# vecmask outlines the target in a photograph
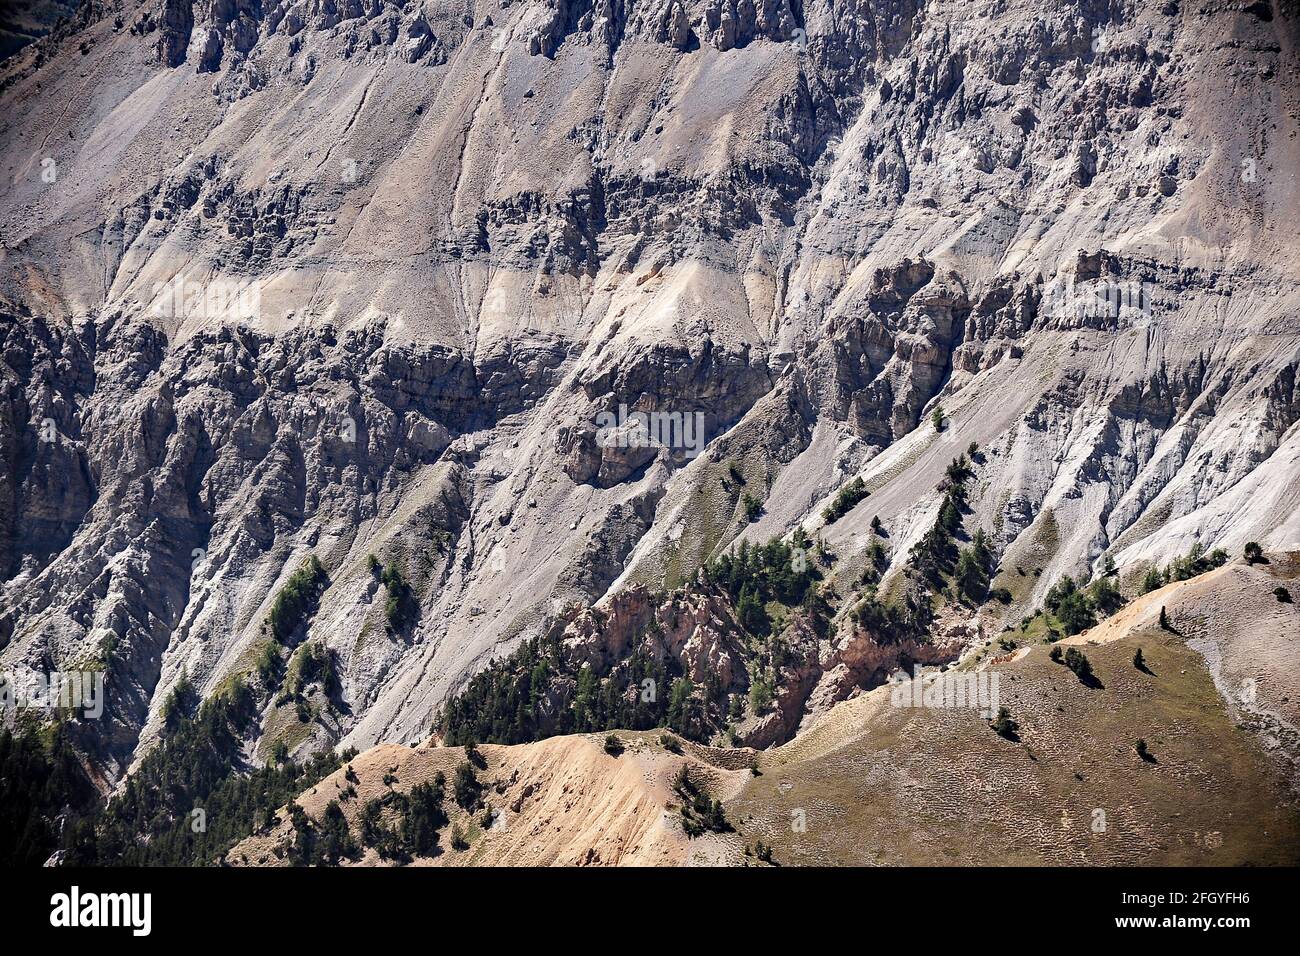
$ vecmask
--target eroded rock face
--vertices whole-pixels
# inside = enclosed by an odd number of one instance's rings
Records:
[[[158,32],[155,48],[160,64],[176,68],[193,56],[198,72],[215,72],[223,68],[242,70],[249,54],[266,38],[283,35],[293,39],[305,30],[341,37],[341,52],[349,58],[363,52],[396,57],[406,63],[443,63],[446,44],[460,41],[467,16],[458,25],[442,19],[446,12],[438,10],[432,25],[423,5],[379,0],[320,0],[267,3],[233,0],[194,4],[193,0],[165,0],[160,10],[143,14],[135,27],[141,33]],[[801,35],[797,13],[785,2],[681,2],[628,4],[582,0],[549,0],[528,5],[512,35],[530,55],[553,59],[564,42],[599,43],[611,58],[625,40],[652,40],[683,52],[702,41],[723,52],[761,38],[784,41]],[[191,51],[191,37],[196,23],[200,28],[198,45]]]
[[[667,602],[638,584],[613,596],[609,604],[582,614],[566,628],[563,641],[567,651],[576,659],[604,670],[627,659],[634,642],[643,642],[657,660],[669,655],[681,663],[686,677],[699,686],[715,682],[725,690],[747,689],[749,683],[745,663],[746,654],[739,642],[742,638],[727,602],[715,595],[687,592],[675,595]]]
[[[725,727],[736,745],[764,748],[790,740],[798,730],[812,725],[835,704],[885,683],[900,671],[952,663],[985,639],[982,624],[968,612],[945,611],[928,635],[899,638],[877,632],[848,619],[818,626],[807,613],[797,610],[778,632],[762,639],[746,633],[739,624],[733,602],[702,580],[662,596],[638,584],[617,592],[595,607],[578,613],[564,627],[560,639],[569,674],[588,667],[596,678],[634,695],[642,690],[628,664],[630,660],[669,662],[668,673],[680,673],[703,695],[700,704],[705,719],[693,732],[709,736]],[[573,681],[562,676],[548,684],[549,711],[556,715],[573,705]],[[755,703],[750,695],[757,674],[770,681],[771,699]]]
[[[172,350],[142,326],[85,326],[71,343],[40,319],[8,319],[8,412],[15,440],[6,446],[6,617],[21,618],[22,659],[33,664],[65,654],[69,639],[100,650],[108,635],[109,718],[125,727],[143,723],[161,654],[173,634],[197,630],[237,647],[239,634],[215,634],[212,629],[251,624],[266,593],[231,594],[220,582],[226,575],[257,576],[259,567],[275,569],[300,548],[326,547],[320,535],[353,537],[358,527],[390,514],[397,499],[387,488],[444,457],[452,438],[520,405],[518,396],[496,391],[482,380],[485,372],[454,352],[387,347],[378,328],[336,335],[328,326],[275,340],[226,325]],[[445,511],[421,530],[430,539],[459,536],[464,515]],[[112,757],[122,761],[132,749],[128,733]],[[225,603],[218,614],[208,601]]]
[[[1202,544],[1286,546],[1296,536],[1300,282],[1294,267],[1295,71],[1292,14],[1267,21],[1230,5],[1081,12],[1075,4],[1014,2],[979,13],[900,2],[848,5],[690,0],[517,2],[505,6],[348,0],[145,2],[112,13],[95,6],[2,66],[5,111],[0,404],[0,655],[46,669],[111,655],[111,729],[84,728],[110,777],[153,737],[162,700],[183,671],[208,694],[245,669],[275,591],[310,551],[325,563],[330,583],[304,636],[339,654],[346,708],[293,737],[295,746],[419,740],[440,704],[488,660],[555,623],[558,605],[588,604],[637,582],[674,587],[736,537],[759,542],[803,523],[818,531],[826,497],[859,472],[872,496],[823,532],[846,561],[860,550],[872,515],[886,523],[894,562],[927,526],[944,466],[973,441],[985,454],[966,523],[985,530],[1004,568],[1028,570],[1007,615],[1024,614],[1061,573],[1083,573],[1110,553],[1124,570]],[[807,655],[752,740],[781,739],[820,704],[874,679],[887,658],[863,635]],[[704,418],[704,448],[597,441],[601,414],[618,409]],[[370,553],[411,579],[419,612],[403,630],[385,626],[385,591],[365,569]],[[705,616],[672,652],[743,683]],[[205,296],[227,285],[257,292],[248,308]],[[750,524],[743,495],[762,503]],[[940,404],[951,427],[930,426]]]
[[[946,665],[956,661],[967,651],[982,641],[984,634],[978,622],[951,613],[935,622],[929,640],[920,641],[913,638],[887,640],[847,619],[820,656],[815,686],[806,691],[806,697],[798,712],[804,728],[809,726],[838,702],[885,683],[901,671],[911,677],[914,669]]]
[[[157,54],[160,61],[168,67],[178,67],[185,59],[186,51],[189,45],[194,22],[192,0],[164,0],[158,24]]]

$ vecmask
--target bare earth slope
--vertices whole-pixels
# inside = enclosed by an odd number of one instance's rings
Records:
[[[851,557],[874,514],[890,528],[896,560],[932,522],[941,470],[973,440],[987,451],[971,516],[1004,564],[1042,569],[1015,591],[1011,619],[1033,607],[1053,580],[1113,558],[1127,575],[1189,547],[1300,546],[1299,20],[1294,0],[1137,3],[764,0],[526,0],[113,0],[82,5],[84,13],[0,66],[0,665],[42,671],[92,666],[109,672],[105,721],[73,729],[109,788],[157,737],[164,700],[184,674],[207,696],[256,671],[273,598],[310,553],[326,570],[318,608],[290,642],[330,651],[341,690],[301,721],[266,692],[255,752],[425,740],[440,705],[490,660],[545,629],[569,601],[588,605],[632,582],[673,586],[728,543],[820,526],[825,499],[858,474],[873,494],[825,533],[836,552]],[[663,449],[597,439],[597,416],[623,408],[702,420],[700,443],[671,438]],[[369,555],[401,569],[417,610],[393,627]],[[745,522],[742,490],[764,502],[757,522]],[[951,425],[936,433],[928,416],[942,405]]]
[[[1300,615],[1274,598],[1273,586],[1298,578],[1294,555],[1279,569],[1234,565],[1138,599],[1114,620],[1069,640],[1087,655],[1101,687],[1086,686],[1039,645],[988,666],[1000,673],[1001,701],[1019,725],[1019,743],[1003,739],[973,710],[890,707],[890,687],[841,705],[797,740],[764,756],[763,774],[728,810],[790,863],[928,864],[1291,864],[1300,861],[1300,803],[1297,799],[1294,730],[1283,747],[1274,727],[1262,722],[1258,709],[1293,710],[1289,685],[1275,683],[1280,666],[1293,675],[1300,650]],[[1210,646],[1258,679],[1260,691],[1248,708],[1235,692],[1225,699],[1214,685],[1224,671],[1192,649]],[[790,832],[790,811],[807,808],[807,833]],[[1157,620],[1163,604],[1179,634],[1159,629]],[[1134,750],[1137,737],[1145,739],[1155,762],[1144,762]],[[1138,671],[1132,659],[1140,647],[1150,672]]]
[[[999,736],[976,710],[893,706],[889,686],[840,704],[792,742],[762,753],[687,746],[681,756],[664,750],[658,734],[619,734],[630,747],[620,758],[604,753],[599,740],[579,735],[512,747],[483,746],[489,802],[504,811],[497,825],[482,833],[453,807],[452,821],[470,828],[469,850],[444,849],[432,862],[447,864],[755,864],[758,843],[773,846],[775,862],[786,865],[1106,864],[1293,865],[1300,861],[1300,817],[1292,693],[1275,675],[1294,671],[1300,648],[1300,618],[1272,590],[1300,582],[1300,554],[1252,567],[1236,564],[1145,596],[1112,620],[1068,642],[1086,652],[1097,681],[1087,686],[1038,644],[981,666],[1000,674],[1000,700],[1019,725],[1015,741]],[[464,760],[462,748],[383,746],[355,758],[359,801],[384,793],[379,777],[391,771],[402,789]],[[733,832],[687,838],[671,780],[683,764],[723,802]],[[232,863],[282,862],[292,830],[283,822],[231,851]],[[315,819],[346,784],[341,770],[299,800]],[[1215,688],[1240,689],[1236,674],[1256,675],[1247,699]],[[1175,632],[1158,628],[1159,607],[1165,606]],[[1148,743],[1150,762],[1134,751],[1138,736]],[[1147,670],[1133,666],[1140,647]],[[1194,648],[1214,649],[1208,663]]]
[[[483,807],[496,812],[491,825],[483,826],[483,809],[469,814],[446,798],[451,823],[466,834],[468,849],[453,851],[448,830],[437,855],[413,860],[414,865],[641,866],[735,863],[743,856],[735,835],[710,834],[695,840],[687,839],[673,808],[673,778],[685,764],[721,792],[735,792],[748,770],[724,770],[709,762],[706,749],[692,747],[686,756],[669,753],[657,744],[658,734],[623,735],[628,749],[617,758],[605,753],[598,738],[562,737],[516,747],[480,746],[484,764],[477,776],[487,784]],[[341,805],[354,827],[359,809],[368,799],[382,799],[391,790],[404,793],[442,771],[450,781],[458,764],[465,760],[464,748],[381,746],[359,755],[350,765],[359,778],[355,796]],[[283,818],[278,825],[235,846],[225,859],[239,865],[283,865],[293,829]],[[297,800],[314,820],[320,820],[329,801],[338,799],[348,784],[344,767]],[[375,865],[383,862],[375,850],[367,848],[354,864]]]

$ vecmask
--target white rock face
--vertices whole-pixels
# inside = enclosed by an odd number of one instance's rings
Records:
[[[277,2],[126,1],[121,14],[92,11],[0,66],[4,187],[0,188],[0,664],[49,670],[97,659],[109,669],[107,717],[78,731],[113,779],[155,735],[163,700],[183,672],[206,694],[252,669],[274,594],[310,552],[324,563],[329,583],[302,640],[336,652],[343,704],[286,737],[293,747],[420,740],[442,702],[472,673],[562,612],[634,581],[675,584],[738,534],[757,542],[819,518],[838,486],[861,473],[872,495],[824,532],[838,554],[851,554],[878,515],[897,555],[925,529],[947,461],[977,441],[985,457],[970,503],[1004,564],[1042,570],[1011,610],[1031,607],[1053,580],[1111,556],[1124,569],[1190,546],[1300,548],[1300,185],[1300,68],[1295,15],[1256,4],[1136,5],[1119,19],[1093,22],[1069,2],[948,3],[514,2]],[[386,588],[368,568],[368,555],[400,566],[419,613],[397,629],[385,625]],[[654,445],[598,416],[644,413]],[[765,503],[756,523],[740,521],[743,488]],[[287,736],[268,709],[264,743]],[[928,416],[941,404],[950,424],[936,433]],[[719,481],[734,462],[746,483]]]

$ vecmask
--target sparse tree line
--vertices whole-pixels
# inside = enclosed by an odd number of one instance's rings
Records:
[[[1228,554],[1222,547],[1205,553],[1204,547],[1198,542],[1185,554],[1176,558],[1163,568],[1153,565],[1145,574],[1140,587],[1140,594],[1150,593],[1170,583],[1186,580],[1224,565],[1228,559]],[[1249,563],[1255,563],[1251,558],[1253,544],[1257,560],[1262,559],[1262,550],[1253,542],[1246,547],[1245,556]]]
[[[856,477],[840,489],[829,506],[823,509],[822,516],[826,524],[832,524],[851,510],[861,501],[870,495],[861,477]]]
[[[278,746],[267,767],[244,767],[240,750],[256,726],[260,695],[239,678],[204,703],[184,676],[162,706],[162,740],[144,759],[120,795],[104,805],[90,784],[61,726],[0,732],[0,860],[28,865],[62,849],[65,863],[159,865],[212,863],[239,840],[270,826],[275,810],[338,766],[339,758],[326,751],[300,767]],[[714,681],[698,687],[671,655],[655,656],[643,635],[628,658],[601,671],[566,660],[558,630],[523,644],[515,653],[480,673],[444,710],[438,723],[447,744],[520,743],[555,734],[667,728],[684,738],[704,741],[746,713],[761,714],[777,696],[783,670],[799,660],[782,635],[790,616],[801,615],[821,637],[826,635],[833,611],[820,583],[834,557],[800,528],[789,539],[736,547],[704,565],[704,585],[727,599],[750,654],[748,685],[740,695]],[[982,529],[959,546],[978,449],[974,444],[946,469],[937,520],[909,555],[907,575],[916,584],[888,602],[875,589],[888,562],[880,521],[873,518],[860,599],[849,617],[881,643],[928,638],[936,597],[979,603],[1004,597],[989,586],[997,565]],[[313,642],[295,649],[328,581],[320,561],[312,554],[275,595],[251,676],[280,704],[296,701],[301,719],[312,720],[305,690],[318,684],[329,699],[341,691],[334,652]],[[394,859],[432,852],[446,818],[441,809],[443,783],[399,796],[379,808],[398,822],[387,829],[369,803],[363,810],[362,843]],[[1041,609],[1050,640],[1079,633],[1124,606],[1113,561],[1107,555],[1103,573],[1085,586],[1066,574],[1049,589]],[[319,824],[293,813],[296,863],[331,863],[357,853],[341,813],[328,810]],[[394,562],[383,569],[372,555],[366,563],[387,591],[384,620],[394,632],[409,627],[420,615],[414,592]],[[1151,566],[1140,581],[1141,594],[1222,566],[1229,558],[1223,548],[1207,552],[1198,544],[1163,567]],[[867,496],[859,478],[842,488],[823,517],[835,521]],[[1083,651],[1054,648],[1052,656],[1085,682],[1093,676]],[[1261,545],[1251,541],[1243,552],[1248,564],[1266,563]],[[1015,723],[1005,711],[993,722],[998,733],[1015,735]],[[692,800],[692,827],[709,818]],[[205,826],[196,829],[190,813],[202,808]],[[1285,587],[1273,590],[1279,602],[1291,600]],[[469,781],[457,780],[458,803]],[[1139,650],[1133,664],[1145,671]]]
[[[391,560],[381,571],[380,561],[371,553],[367,558],[367,566],[370,573],[378,576],[386,591],[386,598],[384,608],[384,617],[386,625],[391,632],[404,632],[419,618],[420,608],[413,589],[406,580],[396,562]]]
[[[1112,557],[1106,555],[1102,574],[1085,585],[1066,574],[1053,585],[1045,596],[1043,606],[1021,622],[1020,631],[1028,631],[1035,618],[1044,618],[1047,640],[1054,641],[1063,636],[1073,636],[1095,625],[1100,620],[1113,614],[1127,603],[1116,582],[1117,572]],[[1149,593],[1172,582],[1185,580],[1221,566],[1228,560],[1228,553],[1221,548],[1207,552],[1197,543],[1185,554],[1177,557],[1165,568],[1155,565],[1147,569],[1138,588],[1138,595]]]
[[[315,681],[330,695],[339,689],[334,654],[322,646],[308,645],[294,656],[293,648],[317,607],[328,577],[316,556],[312,554],[276,594],[262,631],[266,634],[249,677],[255,675],[263,690],[256,693],[242,677],[236,677],[205,702],[184,673],[161,705],[161,740],[143,759],[120,794],[104,802],[73,755],[62,725],[4,734],[9,746],[0,748],[0,787],[8,788],[17,779],[46,780],[35,800],[29,788],[3,803],[21,836],[0,836],[0,859],[42,860],[58,849],[68,865],[204,865],[213,863],[237,841],[269,825],[277,808],[337,767],[339,759],[332,751],[322,751],[302,766],[290,760],[282,745],[276,748],[268,765],[255,769],[244,764],[243,745],[256,731],[263,702],[281,690],[280,703],[296,698],[302,715],[304,688]],[[285,667],[286,653],[294,663]]]
[[[328,577],[316,554],[311,554],[276,594],[263,631],[267,636],[260,645],[254,665],[254,672],[266,696],[273,698],[276,706],[292,704],[301,723],[310,723],[317,715],[308,697],[308,687],[319,684],[327,704],[334,702],[341,690],[335,652],[319,643],[300,644],[301,640],[319,606],[320,598],[328,583]]]
[[[964,548],[958,541],[964,533],[964,518],[970,511],[968,486],[975,473],[975,468],[983,459],[977,444],[972,442],[966,451],[950,462],[937,489],[942,495],[936,521],[909,554],[908,577],[919,580],[930,595],[978,606],[992,599],[1008,604],[1011,599],[1010,591],[990,588],[997,563],[983,529],[977,529]]]
[[[389,774],[385,779],[389,789],[385,796],[369,799],[357,813],[357,838],[353,836],[339,800],[331,800],[326,806],[320,822],[313,821],[297,802],[290,806],[292,837],[287,856],[289,862],[295,866],[336,865],[345,860],[359,860],[365,848],[374,848],[381,859],[405,863],[416,857],[430,857],[440,852],[439,833],[450,821],[443,805],[446,791],[446,776],[439,771],[431,781],[418,783],[405,793],[390,788],[397,780]],[[457,833],[452,843],[462,842]],[[346,800],[355,791],[344,794]]]
[[[711,799],[693,779],[687,766],[683,765],[674,780],[674,792],[681,801],[679,809],[682,825],[688,837],[693,838],[701,836],[707,832],[726,833],[733,829],[727,820],[720,800]]]
[[[45,730],[16,735],[0,731],[0,859],[19,865],[41,862],[58,849],[65,865],[126,866],[211,865],[239,840],[270,827],[277,809],[334,770],[342,758],[331,751],[320,752],[301,765],[289,760],[283,749],[263,768],[248,768],[242,761],[243,744],[256,723],[256,708],[251,691],[240,681],[199,705],[186,680],[168,696],[161,741],[145,756],[119,795],[104,803],[90,783],[57,727],[44,741]]]
[[[1050,589],[1045,599],[1045,607],[1034,615],[1044,614],[1060,625],[1066,635],[1077,634],[1096,623],[1096,614],[1109,615],[1126,603],[1112,579],[1116,574],[1115,562],[1107,555],[1101,576],[1084,590],[1068,574]],[[1177,557],[1166,567],[1153,566],[1143,575],[1141,594],[1151,593],[1171,582],[1186,580],[1223,566],[1228,561],[1228,552],[1220,548],[1206,552],[1198,542],[1185,554]],[[1049,659],[1070,669],[1082,684],[1103,689],[1085,652],[1074,645],[1065,649],[1054,643],[1063,635],[1049,625],[1048,641],[1053,643]],[[991,725],[998,734],[1011,740],[1018,740],[1018,726],[1004,706]],[[1248,542],[1242,555],[1248,565],[1268,562],[1258,542]],[[1141,647],[1137,647],[1132,658],[1133,668],[1149,676],[1155,676]],[[1159,763],[1144,738],[1138,738],[1133,747],[1143,762],[1153,764]],[[1158,625],[1161,630],[1177,633],[1166,606],[1159,607]],[[1274,592],[1280,601],[1285,599],[1278,592],[1287,590],[1279,587]],[[1020,627],[1024,629],[1032,619],[1027,617]]]
[[[774,700],[782,669],[797,662],[799,653],[783,635],[786,622],[798,614],[816,634],[826,634],[832,609],[817,587],[829,556],[800,529],[787,541],[775,539],[757,547],[745,543],[705,564],[704,586],[726,601],[750,659],[748,687],[728,688],[715,679],[699,685],[686,675],[679,660],[654,650],[662,625],[657,615],[635,641],[629,657],[604,668],[570,660],[564,655],[559,631],[533,639],[477,675],[457,697],[444,706],[438,725],[448,745],[476,742],[521,743],[556,734],[667,728],[688,739],[704,741],[744,717],[746,696],[752,713],[761,713]],[[655,600],[671,614],[681,593]]]
[[[802,649],[789,644],[787,623],[798,614],[822,637],[828,634],[833,613],[830,591],[822,586],[823,571],[835,558],[798,527],[788,539],[777,538],[757,547],[744,542],[709,561],[703,569],[705,584],[726,597],[750,654],[746,694],[715,685],[697,686],[682,673],[679,661],[649,653],[652,642],[637,639],[628,658],[602,669],[565,660],[558,633],[535,639],[475,677],[464,691],[445,706],[439,725],[449,745],[478,741],[519,743],[555,734],[668,727],[685,738],[704,741],[749,714],[762,714],[780,693],[783,670],[799,662]],[[904,575],[909,584],[887,599],[876,589],[888,559],[881,522],[872,521],[873,537],[864,554],[860,596],[848,618],[882,644],[929,640],[937,604],[952,600],[978,606],[990,600],[1010,603],[1010,592],[991,586],[998,565],[984,530],[978,528],[962,545],[964,516],[969,513],[969,484],[982,457],[975,443],[949,463],[938,489],[942,494],[934,524],[909,553]],[[1112,560],[1107,559],[1104,572],[1085,587],[1066,574],[1050,590],[1035,617],[1044,616],[1049,640],[1080,632],[1124,606]],[[1223,563],[1224,553],[1194,550],[1155,572],[1163,580],[1179,580]],[[865,496],[864,487],[850,482],[836,499],[846,511]],[[638,692],[641,686],[657,689],[650,696]],[[661,625],[652,620],[647,634]]]
[[[691,681],[682,674],[680,663],[670,656],[660,659],[650,656],[642,642],[628,659],[601,674],[588,663],[575,664],[563,652],[559,633],[551,633],[523,643],[515,652],[476,675],[459,695],[445,705],[438,724],[447,745],[466,745],[481,742],[510,744],[522,743],[557,734],[595,732],[618,729],[641,730],[667,725],[685,736],[697,737],[704,726]]]
[[[298,631],[315,612],[328,577],[316,555],[311,553],[302,567],[295,571],[274,598],[267,623],[272,636],[281,645],[289,645]]]
[[[935,520],[922,538],[910,549],[904,569],[905,587],[891,599],[884,599],[876,589],[889,558],[880,539],[884,530],[877,517],[872,520],[873,539],[866,551],[866,568],[859,582],[863,587],[862,596],[848,617],[881,644],[896,644],[906,640],[928,642],[938,600],[966,601],[976,606],[1003,592],[990,592],[990,577],[996,562],[983,530],[978,528],[965,548],[958,543],[963,532],[964,515],[970,511],[968,485],[980,456],[977,444],[971,443],[967,451],[950,462],[937,489],[942,494]]]

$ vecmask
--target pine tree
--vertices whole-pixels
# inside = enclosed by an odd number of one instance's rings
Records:
[[[1056,615],[1063,627],[1067,636],[1077,634],[1097,623],[1092,608],[1087,598],[1083,593],[1076,590],[1072,591],[1060,600],[1056,610]]]
[[[471,810],[477,807],[482,789],[471,763],[467,760],[460,763],[456,768],[453,785],[453,792],[456,803],[466,810]]]
[[[1164,586],[1166,582],[1163,574],[1158,567],[1152,566],[1146,572],[1141,585],[1141,593],[1144,594],[1152,592]]]
[[[987,570],[980,557],[981,548],[986,556],[988,551],[983,546],[982,541],[977,540],[976,545],[961,551],[954,577],[959,593],[975,603],[981,603],[987,598],[989,582]]]
[[[765,636],[770,630],[770,621],[765,610],[754,591],[749,585],[745,585],[741,591],[739,600],[736,608],[738,621],[745,630],[757,636]]]
[[[996,718],[992,723],[992,727],[999,736],[1012,741],[1017,739],[1018,724],[1011,717],[1009,710],[1005,707],[1000,707]]]
[[[465,838],[460,826],[457,824],[452,826],[451,838],[450,842],[453,849],[458,852],[469,849],[469,845]]]
[[[687,738],[692,738],[695,724],[694,686],[690,678],[682,677],[674,681],[670,693],[670,699],[667,714],[667,723],[670,729]]]
[[[1072,670],[1080,680],[1085,682],[1093,676],[1092,666],[1084,653],[1073,647],[1069,647],[1063,656],[1064,664]]]
[[[589,664],[584,664],[578,674],[576,688],[572,706],[575,728],[579,732],[587,732],[594,729],[598,684],[595,674]]]
[[[296,866],[307,866],[316,861],[316,835],[312,824],[304,809],[296,802],[290,804],[290,818],[293,829],[293,841],[290,852],[290,861]]]
[[[1105,615],[1112,614],[1124,605],[1125,601],[1119,590],[1110,577],[1104,576],[1095,581],[1090,588],[1089,598],[1092,604]]]

